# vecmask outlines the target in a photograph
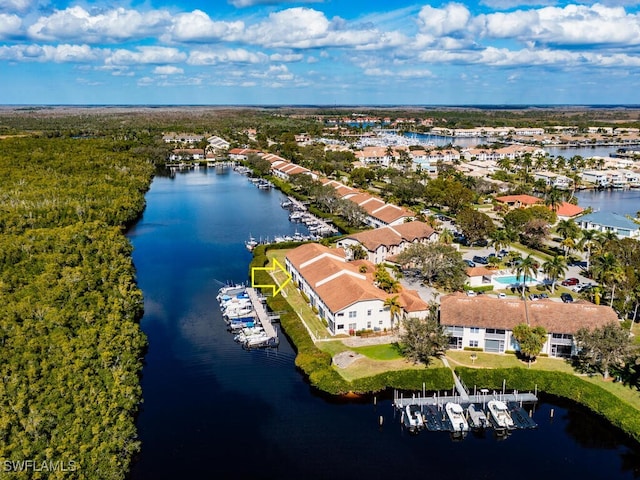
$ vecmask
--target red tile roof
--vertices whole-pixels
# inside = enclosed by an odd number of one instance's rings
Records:
[[[569,217],[573,217],[582,213],[585,209],[576,205],[566,202],[562,202],[561,206],[556,207],[555,212],[558,216]]]
[[[459,293],[440,297],[440,320],[442,325],[488,328],[511,330],[517,325],[526,322],[524,303],[522,299],[500,299],[483,295],[475,297],[470,297]],[[548,299],[532,302],[528,300],[527,305],[531,326],[542,326],[550,333],[559,333],[574,334],[582,327],[591,329],[603,326],[611,322],[618,322],[618,317],[615,311],[607,306],[600,306],[585,302],[562,303]]]
[[[520,195],[511,195],[496,197],[497,201],[505,203],[519,203],[522,205],[533,205],[538,203],[542,203],[542,199],[529,195],[524,194]]]

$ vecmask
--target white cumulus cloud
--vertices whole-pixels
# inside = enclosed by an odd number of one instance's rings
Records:
[[[8,11],[13,12],[25,12],[32,8],[37,1],[35,0],[0,0],[0,10]]]
[[[175,48],[165,47],[137,47],[136,51],[131,50],[121,49],[116,50],[111,53],[106,60],[106,63],[110,65],[124,65],[147,64],[167,64],[184,62],[187,58],[187,54]]]
[[[17,15],[11,14],[0,14],[0,39],[7,38],[17,35],[20,33],[22,25],[22,20]]]
[[[506,13],[496,13],[479,16],[477,24],[482,35],[488,38],[514,38],[534,44],[557,45],[593,45],[602,44],[625,45],[640,45],[640,18],[638,14],[627,13],[623,7],[612,7],[596,4],[591,6],[583,5],[568,5],[564,7],[546,7],[535,10],[522,10]]]
[[[442,8],[435,8],[428,5],[423,7],[418,16],[418,24],[421,32],[437,36],[443,36],[466,31],[471,15],[467,7],[461,4],[451,3]]]
[[[173,24],[170,30],[172,38],[177,41],[209,41],[219,39],[230,41],[235,41],[241,39],[244,31],[244,22],[240,21],[229,22],[223,21],[214,21],[204,12],[199,9],[194,11],[177,15],[173,20]]]
[[[206,50],[195,50],[191,52],[187,61],[188,65],[211,65],[232,63],[235,64],[254,64],[263,63],[268,60],[268,56],[262,53],[254,52],[244,49],[222,49],[214,50],[208,49]]]
[[[89,45],[76,45],[62,44],[57,46],[45,45],[24,45],[4,46],[0,47],[0,59],[4,60],[21,61],[49,62],[60,63],[81,63],[94,62],[99,60],[103,57],[103,53],[99,50],[92,49]]]
[[[48,16],[42,16],[28,28],[28,33],[34,40],[53,41],[68,39],[82,39],[82,41],[91,43],[110,42],[144,38],[155,34],[168,26],[171,19],[169,12],[157,10],[158,11],[141,12],[119,8],[100,13],[94,14],[79,6],[75,6],[63,10],[59,10]]]

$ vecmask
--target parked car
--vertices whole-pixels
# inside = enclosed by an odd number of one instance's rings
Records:
[[[562,286],[574,286],[580,283],[578,278],[569,278],[564,280],[561,283]]]
[[[503,299],[507,297],[507,296],[504,292],[501,292],[498,294],[498,298]]]
[[[573,298],[571,294],[567,293],[562,293],[561,296],[561,300],[565,303],[569,303],[573,302]]]
[[[467,296],[473,297],[476,296],[476,292],[471,290],[470,290],[466,292]]]
[[[484,247],[488,246],[488,241],[485,239],[481,239],[474,242],[473,242],[471,246],[475,246]]]
[[[484,265],[488,264],[488,260],[487,257],[477,255],[472,258],[473,262]]]
[[[470,267],[475,267],[476,265],[473,261],[466,259],[464,259],[464,262]]]

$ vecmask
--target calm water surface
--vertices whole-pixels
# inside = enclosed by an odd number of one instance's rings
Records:
[[[240,175],[228,171],[202,170],[170,178],[156,177],[148,194],[145,215],[130,233],[139,282],[145,296],[145,314],[141,324],[150,341],[142,378],[144,403],[137,422],[143,450],[130,473],[133,480],[233,478],[290,479],[386,479],[395,478],[470,479],[538,478],[627,479],[640,477],[640,453],[604,422],[580,408],[556,399],[544,399],[535,406],[534,417],[540,427],[535,430],[514,432],[507,440],[497,441],[490,432],[483,436],[470,435],[461,442],[452,442],[447,433],[424,432],[412,437],[402,430],[388,398],[349,400],[327,397],[313,390],[295,367],[293,349],[282,335],[279,349],[243,351],[226,330],[214,295],[225,280],[246,280],[250,256],[243,244],[250,234],[256,237],[296,232],[280,205],[280,193],[260,191]],[[377,422],[382,415],[384,422],[381,428]]]
[[[583,207],[592,207],[594,211],[603,211],[617,213],[621,215],[630,215],[635,217],[640,208],[640,189],[617,190],[613,189],[605,190],[587,190],[576,192],[576,196],[578,200],[578,204]]]

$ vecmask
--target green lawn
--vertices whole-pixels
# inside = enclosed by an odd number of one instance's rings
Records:
[[[635,388],[631,388],[620,383],[614,382],[610,380],[604,381],[602,375],[596,375],[592,377],[583,377],[583,379],[600,387],[610,392],[620,399],[628,403],[636,409],[640,411],[640,392]]]
[[[352,350],[374,360],[395,360],[404,358],[400,349],[397,344],[393,343],[391,344],[385,344],[368,346],[358,347],[353,347]]]
[[[468,367],[483,368],[529,368],[528,364],[520,360],[513,354],[495,354],[480,352],[453,350],[447,350],[446,357],[453,368],[457,365]],[[544,357],[539,357],[531,365],[530,369],[557,371],[568,373],[574,373],[573,368],[566,362],[560,359]],[[471,359],[471,354],[475,354],[476,360]]]

